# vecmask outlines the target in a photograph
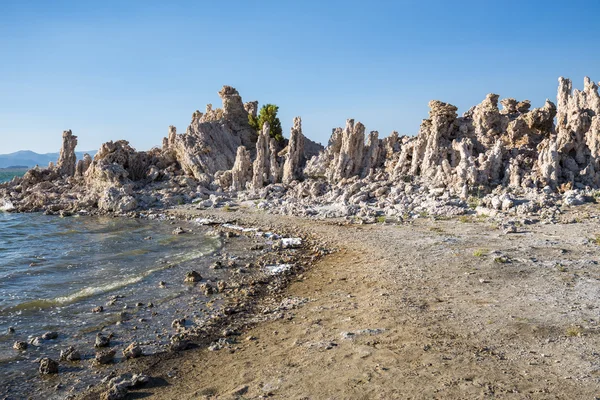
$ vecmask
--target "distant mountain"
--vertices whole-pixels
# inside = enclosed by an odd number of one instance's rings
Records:
[[[39,154],[32,151],[18,151],[13,153],[0,155],[0,168],[6,168],[12,166],[22,166],[30,168],[38,165],[41,167],[46,167],[51,162],[56,163],[60,153],[53,153]],[[76,152],[77,160],[82,159],[84,154],[87,153],[93,157],[97,151],[88,151],[86,152]]]

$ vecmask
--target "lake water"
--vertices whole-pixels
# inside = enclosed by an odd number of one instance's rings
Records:
[[[4,170],[0,169],[0,183],[7,182],[13,179],[13,177],[18,176],[22,176],[25,174],[26,170]]]
[[[201,317],[206,299],[194,288],[183,283],[185,273],[193,269],[205,276],[213,256],[222,246],[221,239],[199,226],[173,225],[166,221],[155,221],[139,219],[77,217],[61,218],[39,214],[14,214],[0,212],[0,381],[4,382],[0,390],[0,397],[18,398],[22,394],[10,382],[38,379],[36,358],[49,356],[57,361],[60,350],[74,344],[86,359],[93,357],[93,345],[95,334],[108,326],[123,346],[133,340],[157,346],[168,342],[168,336],[158,331],[157,327],[169,327],[178,307],[177,299],[188,299],[191,292],[201,305],[193,305],[193,312]],[[13,342],[19,340],[28,342],[47,331],[56,331],[60,336],[55,340],[47,340],[22,352],[12,349]],[[172,233],[174,226],[181,226],[194,230],[192,234],[176,235]],[[210,275],[219,280],[225,272],[211,270]],[[93,313],[92,309],[103,305],[104,312]],[[9,333],[9,327],[14,328],[14,333]],[[147,307],[151,301],[155,307]]]

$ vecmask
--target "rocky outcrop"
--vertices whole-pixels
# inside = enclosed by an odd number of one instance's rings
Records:
[[[169,147],[174,149],[176,158],[184,172],[200,180],[206,180],[207,176],[212,177],[218,171],[230,170],[233,166],[239,146],[244,146],[248,149],[254,149],[257,138],[257,134],[248,122],[248,113],[237,90],[229,86],[224,86],[219,93],[223,103],[223,109],[213,110],[211,105],[207,106],[205,115],[196,110],[192,117],[192,121],[185,134],[177,136],[172,147],[169,141]],[[252,106],[247,107],[253,112]]]
[[[78,177],[83,177],[89,168],[93,160],[92,160],[91,156],[87,153],[85,153],[82,160],[78,160],[77,163],[75,171],[75,176]]]
[[[256,144],[256,156],[253,163],[252,174],[252,189],[258,190],[271,183],[276,183],[279,175],[279,165],[276,158],[276,145],[270,135],[270,128],[269,123],[265,122],[262,130],[259,134]]]
[[[163,138],[163,150],[167,150],[173,148],[174,148],[177,135],[176,131],[176,127],[171,125],[168,130],[168,136],[165,138]]]
[[[600,137],[600,97],[598,93],[598,86],[586,76],[583,91],[572,90],[571,80],[559,78],[558,101],[556,135],[556,145],[560,160],[557,172],[559,179],[572,186],[578,183],[584,185],[598,186],[600,182],[600,156],[598,144]]]
[[[304,150],[304,135],[302,134],[301,121],[300,117],[295,117],[293,123],[291,130],[289,142],[287,148],[287,153],[285,157],[285,162],[283,168],[283,173],[282,182],[285,184],[289,184],[293,181],[302,179],[303,175],[303,169],[305,161]]]
[[[71,177],[75,175],[76,169],[76,160],[75,149],[77,145],[77,136],[73,135],[71,130],[65,130],[62,135],[62,145],[60,150],[59,157],[56,167],[60,175],[65,176]]]
[[[303,175],[314,178],[325,177],[329,182],[336,183],[342,180],[356,176],[367,176],[372,169],[383,166],[383,159],[379,156],[385,153],[381,150],[384,146],[383,142],[379,140],[377,132],[371,132],[369,142],[365,146],[365,126],[359,122],[355,124],[354,119],[348,119],[344,129],[340,128],[334,129],[327,148],[317,156],[313,157],[307,163]]]
[[[236,159],[232,169],[231,170],[231,190],[238,191],[244,190],[248,187],[246,185],[252,181],[252,167],[253,165],[251,159],[250,154],[244,146],[239,146],[237,152]]]
[[[208,105],[205,113],[194,112],[190,126],[180,136],[172,126],[161,148],[139,153],[125,141],[104,143],[93,160],[88,156],[75,163],[76,136],[65,130],[60,159],[55,167],[31,169],[24,177],[0,185],[0,201],[4,209],[23,211],[69,212],[83,209],[122,213],[191,201],[200,198],[199,204],[214,206],[226,202],[225,198],[272,200],[282,213],[315,212],[314,203],[323,205],[327,216],[399,214],[435,209],[444,213],[460,213],[473,197],[496,210],[519,208],[525,212],[548,203],[548,197],[557,191],[600,189],[600,98],[597,85],[586,77],[583,91],[573,90],[570,80],[560,78],[556,105],[548,100],[540,108],[532,108],[529,100],[501,99],[493,93],[459,117],[457,106],[436,100],[430,102],[429,117],[422,122],[418,135],[400,137],[396,131],[382,140],[374,130],[365,137],[365,125],[350,119],[344,128],[334,129],[326,149],[304,137],[300,118],[294,119],[289,141],[276,141],[270,137],[268,124],[258,134],[249,125],[248,116],[257,114],[258,102],[244,103],[236,90],[226,85],[219,93],[224,107],[215,109]],[[533,200],[525,205],[511,197],[515,193],[527,194]],[[560,200],[573,205],[585,196],[575,193]]]

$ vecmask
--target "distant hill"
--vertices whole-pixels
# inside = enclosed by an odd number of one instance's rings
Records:
[[[42,167],[46,166],[51,162],[56,163],[60,153],[53,153],[39,154],[32,151],[19,151],[14,153],[0,155],[0,168],[5,168],[17,166],[30,168],[38,165]],[[85,151],[83,152],[76,152],[77,160],[82,159],[84,154],[87,153],[93,157],[97,151]]]

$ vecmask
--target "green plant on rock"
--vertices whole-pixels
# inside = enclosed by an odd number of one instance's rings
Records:
[[[473,256],[478,257],[482,257],[487,255],[488,254],[488,250],[487,249],[479,248],[480,249],[476,249],[473,253]]]
[[[262,129],[265,122],[268,122],[270,127],[270,136],[280,142],[284,140],[282,130],[281,123],[277,115],[279,107],[275,105],[271,104],[266,104],[261,108],[257,118],[250,114],[248,116],[249,123],[251,127],[257,131],[259,131]]]

